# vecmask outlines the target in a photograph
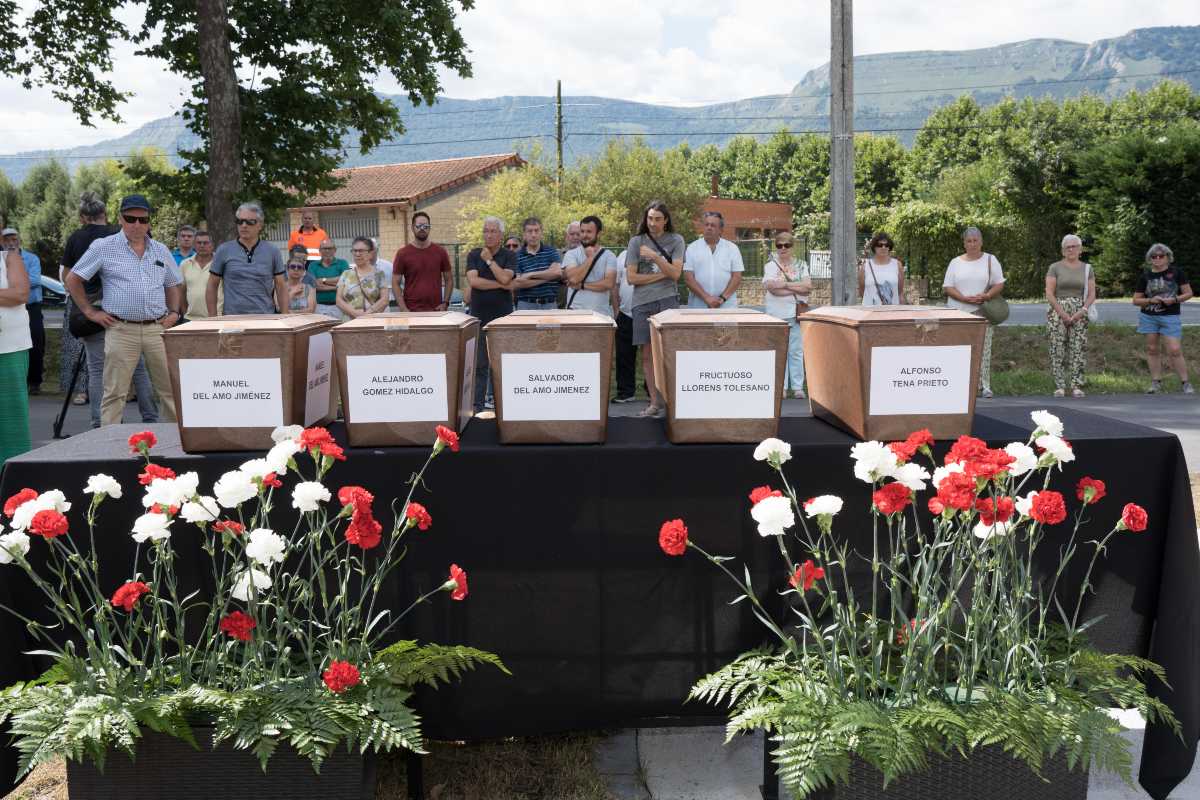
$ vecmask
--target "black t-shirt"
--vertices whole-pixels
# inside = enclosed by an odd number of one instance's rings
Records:
[[[1182,287],[1190,283],[1183,269],[1175,265],[1169,265],[1164,271],[1156,272],[1150,268],[1144,269],[1137,282],[1135,292],[1140,293],[1151,299],[1168,297],[1177,298]],[[1152,315],[1180,315],[1180,307],[1178,303],[1167,305],[1152,303],[1142,307],[1142,312]]]
[[[512,293],[507,289],[490,289],[482,290],[472,288],[470,302],[471,314],[485,322],[507,315],[513,311]],[[482,260],[480,247],[469,252],[466,267],[468,271],[475,270],[480,278],[495,280],[492,269]],[[507,249],[501,249],[491,259],[500,267],[515,271],[517,261],[515,252]]]
[[[115,234],[121,229],[117,226],[94,224],[87,224],[71,234],[65,244],[62,259],[62,265],[69,271],[75,266],[95,240]],[[101,280],[99,272],[95,276],[85,282],[85,289],[89,297],[93,298],[101,292]]]

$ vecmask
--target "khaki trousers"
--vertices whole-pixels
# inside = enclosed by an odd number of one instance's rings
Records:
[[[176,411],[171,388],[165,349],[162,338],[164,330],[158,323],[140,324],[117,321],[115,325],[107,329],[104,342],[103,398],[101,408],[101,425],[120,424],[134,371],[140,358],[144,356],[146,367],[158,399],[161,421],[176,421]]]

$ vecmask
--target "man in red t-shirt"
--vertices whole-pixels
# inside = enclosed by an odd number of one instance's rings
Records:
[[[417,211],[412,218],[414,241],[397,251],[393,261],[393,293],[400,311],[444,311],[448,307],[453,284],[449,259],[447,251],[430,240],[431,223],[429,215],[423,211]]]

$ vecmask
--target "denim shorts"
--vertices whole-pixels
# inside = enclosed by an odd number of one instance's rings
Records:
[[[1140,312],[1138,321],[1137,332],[1143,334],[1159,334],[1176,339],[1182,339],[1182,319],[1181,314],[1155,315]]]
[[[651,340],[650,333],[649,317],[665,310],[678,308],[678,297],[668,297],[633,307],[633,314],[632,343],[636,346],[649,345]]]

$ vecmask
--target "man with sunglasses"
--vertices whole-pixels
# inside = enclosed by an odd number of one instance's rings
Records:
[[[260,239],[265,213],[257,203],[248,202],[240,205],[235,213],[238,235],[236,240],[221,244],[215,251],[205,298],[210,316],[217,316],[218,289],[224,287],[224,315],[282,313],[287,307],[287,290],[283,260],[279,250],[271,244]]]
[[[164,422],[176,419],[162,333],[178,322],[185,299],[182,277],[168,247],[148,236],[152,207],[143,195],[128,195],[120,203],[120,232],[95,240],[67,275],[66,284],[73,301],[88,319],[105,329],[104,350],[103,397],[101,404],[101,425],[120,424],[130,385],[139,360],[143,358],[156,393]],[[89,299],[83,283],[98,274],[102,277],[103,295],[98,309]]]
[[[445,311],[448,307],[453,287],[453,278],[447,250],[430,240],[431,226],[430,216],[425,211],[418,211],[412,215],[413,241],[397,251],[393,260],[392,289],[399,311]]]

